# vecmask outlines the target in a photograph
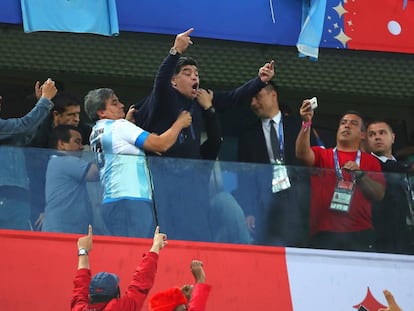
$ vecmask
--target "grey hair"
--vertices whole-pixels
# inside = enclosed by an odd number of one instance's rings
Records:
[[[94,122],[100,119],[97,114],[97,111],[106,109],[106,101],[114,95],[114,91],[109,88],[98,88],[88,92],[84,99],[84,108],[86,113],[90,119]]]

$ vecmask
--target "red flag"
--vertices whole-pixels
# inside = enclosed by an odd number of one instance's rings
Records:
[[[344,0],[343,8],[346,12],[343,14],[344,20],[344,32],[350,39],[347,43],[349,48],[354,49],[384,51],[410,53],[414,53],[414,0],[409,0],[405,9],[403,8],[404,0],[387,0],[377,1],[355,0]]]

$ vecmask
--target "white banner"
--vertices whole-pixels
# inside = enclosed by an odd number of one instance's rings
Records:
[[[294,311],[324,310],[347,311],[355,311],[362,305],[369,311],[375,311],[387,305],[383,292],[384,288],[390,290],[400,307],[404,310],[414,310],[414,265],[413,256],[354,252],[286,248],[286,256],[292,301]]]

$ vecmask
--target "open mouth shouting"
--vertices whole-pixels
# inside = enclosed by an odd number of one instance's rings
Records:
[[[199,87],[199,84],[198,83],[194,83],[192,86],[192,96],[195,97],[197,96],[197,92]]]

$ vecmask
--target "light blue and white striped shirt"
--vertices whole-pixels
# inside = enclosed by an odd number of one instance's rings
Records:
[[[149,133],[129,122],[123,119],[113,120],[104,119],[98,121],[93,128],[90,138],[90,142],[92,150],[97,153],[98,163],[100,170],[101,181],[104,187],[104,194],[103,203],[108,203],[124,199],[135,200],[146,200],[150,201],[152,199],[149,174],[143,145],[149,134]]]

